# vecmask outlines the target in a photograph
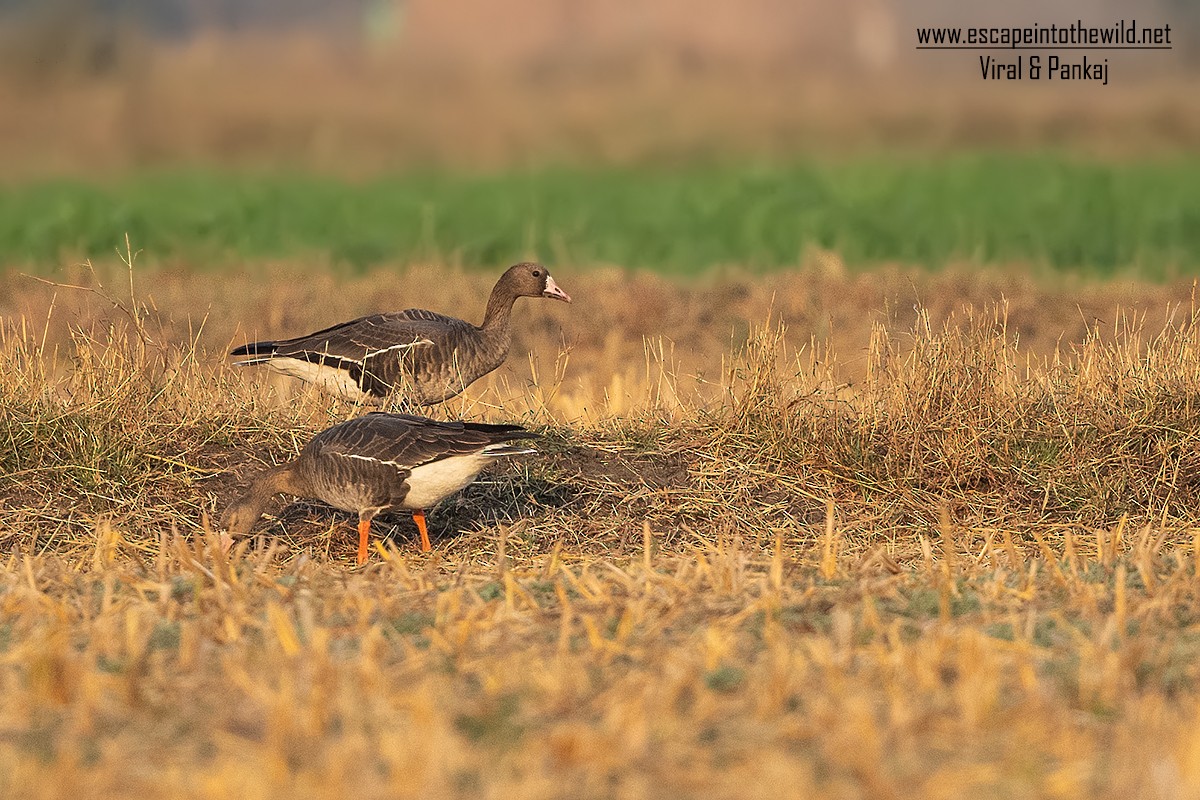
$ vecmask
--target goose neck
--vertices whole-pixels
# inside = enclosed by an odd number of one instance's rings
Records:
[[[481,329],[490,332],[507,332],[510,323],[511,313],[516,297],[505,287],[498,284],[493,290],[487,304]]]

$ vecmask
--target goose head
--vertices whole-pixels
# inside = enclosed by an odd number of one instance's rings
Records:
[[[545,297],[571,303],[571,297],[557,285],[545,266],[534,262],[523,262],[510,267],[500,279],[499,286],[503,286],[511,296]]]
[[[229,507],[221,518],[220,529],[232,536],[243,536],[249,534],[263,514],[262,504],[252,499],[243,499]]]

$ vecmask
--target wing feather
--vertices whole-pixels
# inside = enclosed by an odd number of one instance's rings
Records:
[[[395,316],[408,320],[416,322],[430,322],[451,327],[457,327],[465,325],[470,325],[462,320],[435,312],[422,309],[411,308],[396,313]]]
[[[337,425],[317,435],[308,445],[319,455],[336,453],[346,456],[376,460],[405,470],[447,457],[479,452],[491,445],[524,438],[532,438],[536,435],[519,426],[436,421],[412,415],[375,412]]]
[[[428,324],[417,324],[397,314],[375,314],[337,325],[305,336],[276,343],[275,355],[297,357],[310,356],[332,358],[361,364],[367,358],[376,353],[422,344],[428,341],[437,332],[429,330]]]

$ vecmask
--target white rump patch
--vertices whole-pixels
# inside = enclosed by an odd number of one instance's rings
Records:
[[[533,450],[513,450],[511,443],[500,443],[488,446],[478,453],[449,457],[413,468],[407,482],[411,486],[403,506],[413,509],[429,508],[446,497],[466,487],[488,463],[498,457],[537,452]]]
[[[267,362],[270,367],[279,372],[317,385],[326,391],[353,402],[371,402],[374,398],[363,392],[346,370],[290,357],[274,357]]]
[[[410,489],[404,503],[405,507],[416,509],[432,507],[446,497],[466,487],[492,458],[483,452],[473,454],[449,457],[413,468],[407,481]]]
[[[537,452],[533,449],[514,449],[508,442],[488,446],[480,452],[449,457],[414,467],[396,462],[357,454],[335,453],[340,456],[395,467],[398,471],[411,470],[406,482],[410,488],[402,506],[409,509],[423,509],[432,507],[446,497],[464,488],[471,483],[487,463],[498,457]]]

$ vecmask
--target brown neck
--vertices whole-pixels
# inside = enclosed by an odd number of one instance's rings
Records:
[[[502,283],[498,283],[494,288],[487,304],[481,329],[489,331],[506,331],[509,327],[511,311],[516,298],[509,288]]]
[[[264,512],[274,495],[282,493],[304,496],[308,494],[294,466],[295,462],[267,469],[254,478],[246,493],[227,510],[222,527],[230,528],[232,533],[248,533]]]
[[[299,473],[295,468],[295,461],[267,469],[255,478],[249,493],[261,498],[266,501],[276,494],[285,493],[300,496],[305,496],[306,492],[301,480]]]

